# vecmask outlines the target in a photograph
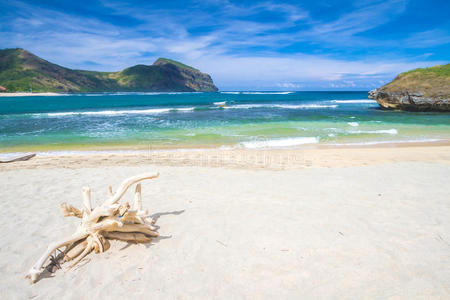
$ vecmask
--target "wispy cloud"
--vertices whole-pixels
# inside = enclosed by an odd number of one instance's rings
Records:
[[[150,64],[159,56],[171,57],[193,65],[212,75],[220,88],[305,89],[334,87],[367,88],[391,79],[398,72],[448,61],[448,54],[450,39],[449,21],[442,19],[440,27],[430,28],[426,25],[412,31],[405,27],[398,31],[394,40],[389,33],[383,39],[383,28],[407,13],[410,1],[402,0],[374,1],[357,1],[344,7],[317,7],[309,3],[295,3],[271,1],[245,3],[224,0],[195,1],[179,3],[171,2],[138,2],[92,1],[88,7],[74,2],[42,5],[32,2],[11,0],[0,5],[4,15],[0,21],[0,43],[5,47],[23,47],[46,59],[68,67],[104,70],[117,70],[139,63]],[[321,14],[321,9],[330,12]]]

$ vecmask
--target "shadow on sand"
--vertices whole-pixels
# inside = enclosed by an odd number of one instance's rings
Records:
[[[156,223],[153,225],[158,231],[160,227],[156,224],[158,220],[161,216],[172,215],[179,215],[185,212],[185,210],[181,210],[177,211],[173,211],[167,212],[156,213],[150,216],[154,221]],[[160,235],[159,237],[153,238],[151,242],[147,244],[143,244],[148,248],[160,242],[161,240],[168,239],[172,238],[172,236],[164,236]],[[126,249],[132,245],[136,244],[135,243],[127,242],[127,244],[123,247],[118,250],[122,250]]]

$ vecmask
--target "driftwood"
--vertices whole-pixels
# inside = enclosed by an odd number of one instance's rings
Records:
[[[64,216],[73,216],[81,219],[81,223],[72,235],[50,244],[45,252],[29,271],[25,277],[29,279],[31,283],[35,283],[38,279],[40,274],[46,269],[52,272],[56,268],[61,268],[59,264],[71,261],[71,265],[66,269],[68,270],[74,266],[79,262],[87,255],[93,251],[99,253],[106,251],[110,246],[109,240],[120,240],[135,243],[147,243],[159,235],[153,226],[154,222],[149,216],[148,211],[142,208],[141,185],[137,183],[135,191],[134,202],[132,210],[128,202],[119,204],[119,201],[130,186],[140,181],[147,179],[152,179],[158,177],[159,173],[147,173],[128,178],[119,187],[115,193],[111,193],[113,188],[109,187],[109,198],[100,206],[93,209],[91,202],[91,191],[89,187],[84,187],[82,191],[83,197],[82,208],[79,209],[65,203],[61,203],[61,210]],[[45,268],[44,265],[48,261],[50,262]],[[53,255],[58,250],[59,254]]]
[[[36,156],[36,154],[32,153],[34,154],[31,154],[23,156],[10,159],[4,160],[0,160],[0,163],[9,163],[19,161],[25,161],[30,159]]]

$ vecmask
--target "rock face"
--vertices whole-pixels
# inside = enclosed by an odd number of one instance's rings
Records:
[[[191,67],[169,59],[160,58],[154,62],[152,66],[159,67],[166,72],[166,74],[171,73],[177,75],[173,80],[178,82],[189,89],[196,91],[218,91],[217,87],[213,83],[213,81],[210,75],[203,73],[196,69]]]
[[[218,90],[209,75],[203,73],[196,69],[173,60],[160,58],[152,65],[137,65],[118,72],[100,72],[69,69],[46,61],[23,49],[8,49],[0,50],[0,85],[5,87],[8,92],[22,91],[45,92],[120,92],[125,91],[156,92],[160,91],[165,92],[169,91],[184,92],[209,92]]]
[[[369,98],[375,99],[383,109],[395,109],[411,111],[450,111],[450,64],[423,69],[418,69],[403,73],[397,76],[393,81],[378,89],[373,90],[369,92]]]
[[[385,91],[381,89],[377,89],[369,91],[369,98],[375,99],[379,104],[382,107],[386,109],[394,109],[410,111],[450,111],[450,97],[445,98],[433,97],[426,97],[420,92],[408,92],[407,90],[398,92],[391,92]]]

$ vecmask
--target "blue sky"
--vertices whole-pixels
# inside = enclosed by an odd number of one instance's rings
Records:
[[[166,57],[182,61],[210,74],[219,88],[225,90],[367,90],[381,85],[393,79],[397,73],[414,68],[446,63],[450,61],[450,0],[406,0],[300,1],[225,1],[217,0],[195,1],[82,1],[26,1],[0,0],[0,48],[22,47],[49,61],[71,68],[108,71],[117,71],[136,64],[150,64],[159,57]]]

